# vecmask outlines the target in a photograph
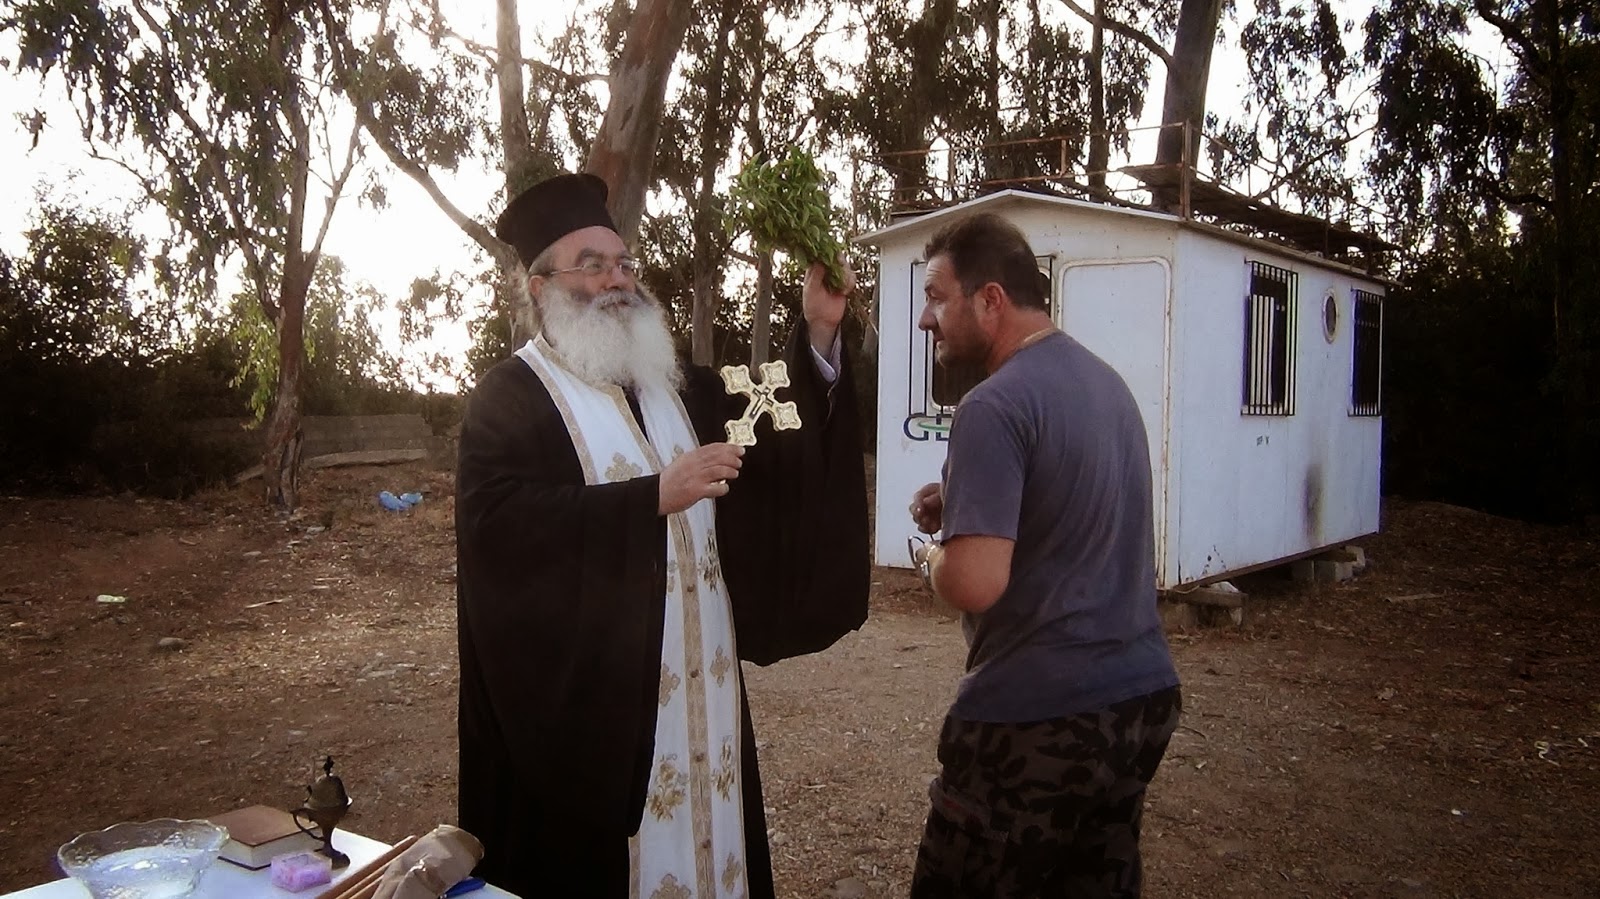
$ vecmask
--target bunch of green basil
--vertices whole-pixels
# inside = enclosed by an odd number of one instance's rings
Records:
[[[831,289],[838,290],[843,286],[842,256],[845,248],[839,236],[841,232],[828,189],[828,180],[809,153],[797,146],[791,146],[785,154],[770,158],[756,157],[747,162],[735,179],[730,192],[729,214],[734,230],[748,230],[759,248],[782,250],[796,257],[804,264],[822,262],[827,270],[826,282]]]

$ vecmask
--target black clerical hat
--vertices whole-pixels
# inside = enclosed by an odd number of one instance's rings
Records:
[[[514,198],[496,221],[495,235],[514,247],[523,263],[528,266],[549,246],[567,234],[592,226],[601,226],[617,230],[606,208],[608,188],[602,179],[591,173],[559,175],[533,185]]]

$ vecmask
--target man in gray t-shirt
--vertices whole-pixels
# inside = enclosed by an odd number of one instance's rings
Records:
[[[1145,791],[1177,725],[1181,704],[1178,680],[1157,613],[1150,460],[1144,427],[1131,391],[1112,368],[1052,324],[1033,252],[1018,229],[994,215],[977,215],[944,227],[927,246],[926,305],[918,325],[935,337],[940,363],[982,363],[989,376],[963,399],[955,415],[943,481],[918,490],[910,511],[921,530],[944,538],[919,552],[918,566],[940,597],[962,611],[969,648],[967,669],[940,738],[941,773],[930,788],[932,804],[913,879],[911,897],[1139,896],[1141,882],[1138,840]]]

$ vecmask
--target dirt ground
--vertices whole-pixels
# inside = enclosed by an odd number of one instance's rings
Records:
[[[451,483],[446,473],[404,467],[308,473],[303,514],[290,522],[263,515],[247,487],[177,503],[132,499],[0,499],[0,893],[53,878],[53,849],[77,833],[127,819],[206,815],[246,803],[298,804],[322,754],[331,752],[355,800],[350,828],[389,841],[454,818],[455,684]],[[1151,793],[1145,829],[1147,896],[1600,897],[1600,544],[1573,534],[1432,504],[1389,503],[1382,535],[1362,542],[1374,562],[1366,575],[1342,586],[1298,588],[1269,576],[1254,578],[1246,626],[1171,635],[1185,685],[1186,717]],[[936,734],[965,656],[959,630],[902,572],[879,571],[869,624],[824,654],[748,671],[781,895],[809,899],[843,893],[903,897],[925,807]],[[383,512],[373,501],[378,490],[422,490],[429,498],[409,515]],[[157,650],[162,637],[184,641],[182,649]]]

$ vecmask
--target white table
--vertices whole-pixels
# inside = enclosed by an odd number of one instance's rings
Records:
[[[194,899],[312,899],[330,886],[324,885],[295,894],[271,885],[269,869],[251,871],[219,859],[204,874],[197,890],[193,895]],[[350,856],[349,866],[335,872],[333,882],[337,883],[381,855],[391,847],[387,844],[343,830],[335,830],[333,842],[336,848]],[[6,895],[2,899],[87,899],[89,892],[70,877]],[[464,899],[518,899],[513,895],[492,885],[465,895]]]

